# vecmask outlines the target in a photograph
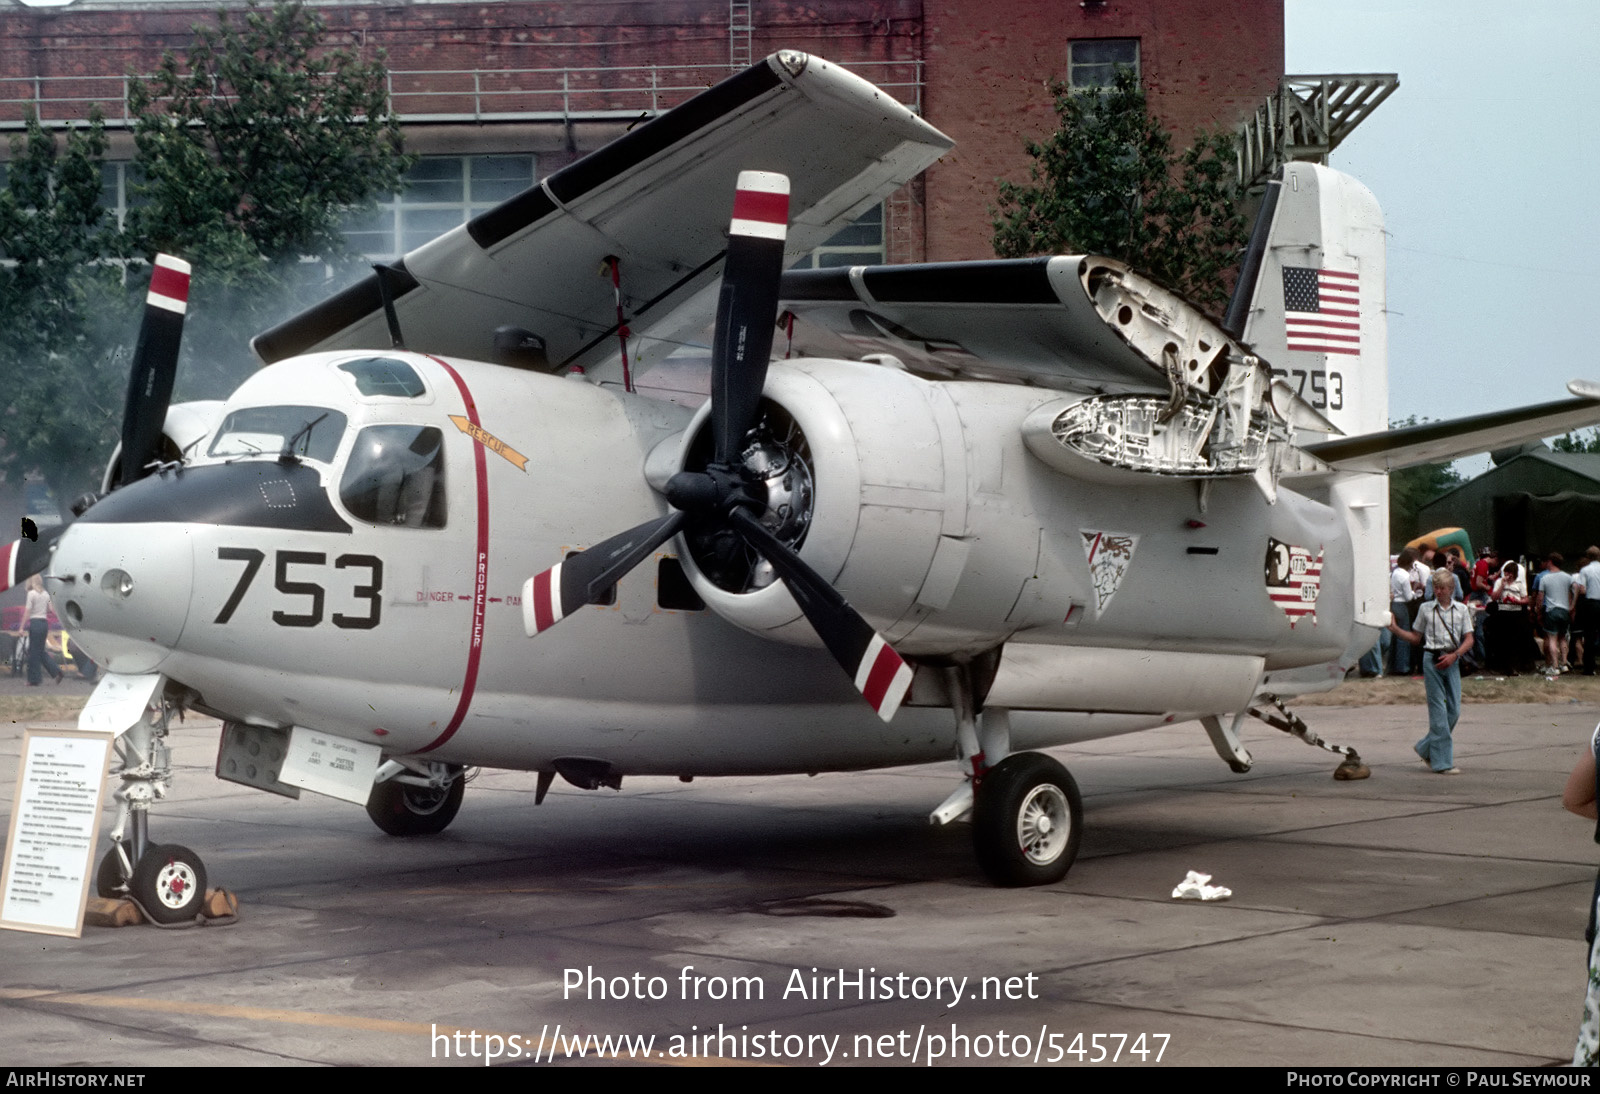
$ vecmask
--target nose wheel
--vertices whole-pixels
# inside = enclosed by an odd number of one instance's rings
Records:
[[[206,893],[207,877],[203,862],[195,852],[180,845],[155,845],[148,848],[139,860],[130,877],[126,876],[118,846],[113,846],[102,860],[97,873],[97,892],[104,898],[132,897],[155,923],[168,924],[191,921],[199,913]]]
[[[1062,880],[1075,860],[1081,839],[1082,809],[1080,793],[1070,773],[1056,760],[1040,753],[1024,752],[1011,755],[983,775],[973,808],[973,832],[976,857],[985,873],[998,885],[1014,887],[1048,884]]]

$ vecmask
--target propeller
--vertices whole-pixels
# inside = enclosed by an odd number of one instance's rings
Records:
[[[162,431],[174,386],[189,289],[191,264],[164,254],[156,256],[142,324],[134,355],[122,426],[121,485],[143,478],[159,453]]]
[[[143,477],[159,453],[162,432],[174,384],[190,280],[191,264],[167,255],[156,256],[141,327],[133,359],[121,433],[120,487]],[[24,519],[23,536],[0,548],[0,593],[46,569],[54,543],[67,528],[65,523],[41,532]]]
[[[763,421],[762,399],[772,344],[787,226],[789,183],[786,175],[747,170],[739,175],[714,329],[710,398],[711,453],[703,469],[679,471],[666,484],[664,492],[674,511],[609,538],[529,579],[523,589],[524,630],[531,636],[544,632],[578,609],[603,600],[612,585],[681,530],[722,560],[750,551],[760,556],[787,588],[821,640],[884,721],[891,720],[912,680],[912,669],[856,610],[761,518],[770,515],[765,477],[772,447],[751,443],[751,434]]]

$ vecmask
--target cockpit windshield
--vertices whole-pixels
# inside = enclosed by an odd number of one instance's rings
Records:
[[[331,464],[346,428],[347,418],[342,412],[322,407],[286,405],[240,408],[227,416],[208,450],[210,456],[233,457],[261,454],[280,455],[288,445],[292,455]]]

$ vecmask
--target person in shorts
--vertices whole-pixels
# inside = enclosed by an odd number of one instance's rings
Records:
[[[1558,553],[1551,553],[1546,559],[1546,568],[1539,583],[1537,601],[1543,626],[1547,671],[1553,674],[1570,671],[1568,660],[1568,642],[1575,597],[1577,593],[1572,576],[1563,570],[1563,557]]]

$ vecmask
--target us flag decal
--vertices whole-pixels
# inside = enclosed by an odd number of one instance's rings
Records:
[[[1301,618],[1309,617],[1312,624],[1316,624],[1316,603],[1319,595],[1324,552],[1319,548],[1314,560],[1308,548],[1292,545],[1269,537],[1265,563],[1265,587],[1272,601],[1283,610],[1292,629]]]
[[[1333,354],[1360,355],[1359,274],[1302,267],[1284,266],[1282,270],[1287,346],[1288,350]]]

